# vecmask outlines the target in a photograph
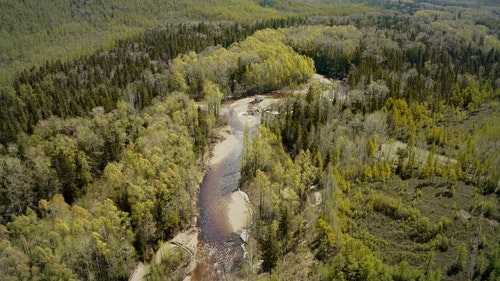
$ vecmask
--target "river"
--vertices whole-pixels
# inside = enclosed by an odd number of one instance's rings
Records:
[[[239,234],[249,227],[251,220],[251,211],[247,195],[241,192],[235,192],[239,186],[241,160],[244,136],[243,129],[247,128],[251,131],[260,125],[260,113],[274,102],[294,93],[289,92],[263,95],[257,100],[251,97],[244,98],[228,102],[224,105],[225,111],[229,117],[228,122],[229,128],[227,132],[223,133],[224,140],[216,145],[209,163],[209,167],[202,181],[198,199],[199,216],[197,222],[197,227],[190,228],[180,233],[168,242],[176,247],[180,246],[192,255],[190,264],[184,280],[229,280],[240,267],[244,259],[244,243]],[[142,281],[149,270],[149,264],[139,263],[129,280],[134,281]],[[324,84],[332,84],[329,80],[319,75],[314,75],[313,79],[317,80]],[[154,259],[161,263],[161,252],[162,247],[155,255]],[[305,95],[307,87],[301,90],[293,92]],[[252,108],[255,115],[246,114]]]
[[[240,164],[243,146],[243,125],[238,116],[241,112],[234,111],[238,104],[243,104],[249,100],[238,100],[231,104],[227,105],[229,117],[230,133],[223,142],[219,143],[214,150],[214,155],[200,187],[199,198],[199,214],[198,225],[200,232],[197,256],[197,265],[192,275],[192,280],[226,280],[228,274],[237,271],[240,267],[244,257],[243,241],[240,237],[242,229],[231,223],[230,212],[228,206],[234,196],[232,193],[238,190],[240,177]],[[236,220],[248,220],[244,216],[240,218],[241,214],[237,214]],[[240,208],[249,208],[244,203]]]

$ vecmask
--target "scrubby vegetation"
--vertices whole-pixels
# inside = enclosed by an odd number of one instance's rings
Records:
[[[488,209],[499,202],[499,153],[491,150],[498,146],[499,127],[490,121],[500,115],[498,103],[498,52],[495,46],[483,44],[490,35],[487,31],[482,39],[461,41],[463,23],[447,19],[440,21],[436,13],[418,12],[414,15],[388,16],[383,14],[359,18],[355,16],[336,21],[354,23],[346,26],[302,26],[279,30],[282,40],[298,51],[313,58],[318,71],[332,77],[346,77],[351,89],[347,97],[321,83],[313,84],[306,95],[287,99],[272,109],[280,114],[263,115],[264,126],[247,140],[242,169],[242,185],[254,200],[256,215],[253,237],[259,246],[254,254],[263,259],[261,270],[270,273],[271,279],[358,280],[460,280],[499,278],[487,269],[486,262],[499,265],[494,255],[498,238],[497,219],[491,220]],[[304,274],[304,263],[296,261],[309,260],[312,255],[315,259]],[[446,33],[436,27],[447,25]],[[315,23],[328,21],[323,18],[316,18]],[[472,63],[468,51],[476,54]],[[479,239],[490,242],[479,246]]]
[[[363,1],[339,4],[334,1],[256,1],[166,2],[158,6],[154,1],[105,3],[97,1],[63,3],[54,1],[40,9],[30,1],[0,3],[4,15],[0,24],[2,73],[20,70],[3,78],[0,96],[0,275],[6,280],[127,280],[138,261],[148,260],[159,245],[189,225],[197,212],[195,205],[199,171],[203,168],[211,144],[216,140],[222,99],[296,88],[308,82],[307,94],[285,98],[262,118],[263,127],[245,137],[240,185],[253,200],[254,214],[247,261],[263,261],[259,264],[244,263],[234,278],[250,279],[319,280],[495,280],[500,277],[499,236],[500,126],[500,28],[497,3],[485,0],[472,10],[467,1]],[[169,248],[163,263],[153,267],[148,278],[183,278],[187,255]],[[314,72],[343,81],[332,84],[309,81]],[[88,50],[64,52],[90,38]],[[97,51],[95,45],[109,41]],[[28,25],[22,18],[34,19]]]

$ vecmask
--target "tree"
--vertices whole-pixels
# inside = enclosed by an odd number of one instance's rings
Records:
[[[31,176],[31,171],[26,168],[19,158],[10,156],[2,156],[0,159],[0,178],[1,182],[0,187],[0,191],[1,201],[3,202],[1,211],[3,216],[12,216],[24,213],[27,207],[33,207],[35,196],[35,192],[33,189],[33,179]]]
[[[500,276],[500,243],[497,243],[495,247],[489,256],[488,262],[486,268],[482,274],[481,275],[481,279],[486,280],[491,280],[489,281],[497,280]]]
[[[56,194],[60,192],[60,183],[57,179],[56,171],[51,165],[50,159],[43,150],[42,145],[39,145],[30,140],[28,147],[23,148],[25,160],[24,164],[30,172],[30,176],[33,184],[32,187],[33,191],[36,195],[32,204],[38,203],[42,199],[48,200]]]
[[[131,230],[130,220],[127,214],[119,210],[110,199],[107,199],[98,205],[95,219],[92,220],[92,234],[94,245],[93,254],[97,264],[94,264],[99,279],[127,279],[133,268],[136,258],[135,250],[132,245],[133,239],[133,234]]]
[[[455,261],[450,267],[447,272],[448,275],[451,276],[455,275],[462,271],[464,267],[466,256],[467,258],[467,248],[465,244],[461,243],[458,248],[458,251],[457,256]]]
[[[9,240],[5,239],[0,240],[0,274],[4,280],[20,280],[24,281],[31,280],[32,276],[28,256],[20,249],[12,246]]]
[[[55,141],[54,151],[52,155],[52,162],[56,169],[59,180],[61,183],[61,191],[66,201],[71,204],[79,198],[84,193],[84,187],[92,181],[92,177],[86,155],[76,147],[76,145],[73,140],[65,136],[59,136]]]
[[[280,239],[280,243],[282,247],[281,249],[281,253],[282,259],[287,254],[293,236],[292,221],[290,212],[286,203],[281,203],[279,210],[278,233],[278,238]]]
[[[316,256],[321,260],[325,260],[330,257],[335,253],[336,239],[331,226],[327,222],[320,217],[317,222],[316,229],[316,236],[312,244],[317,251]]]
[[[367,153],[370,158],[374,156],[378,148],[377,143],[375,136],[374,136],[370,138],[367,144]]]
[[[436,167],[435,166],[437,159],[436,161],[435,152],[435,145],[433,145],[431,149],[428,153],[428,156],[425,163],[424,164],[421,172],[420,177],[424,179],[429,179],[433,177],[434,176]]]
[[[344,280],[391,280],[391,277],[387,268],[378,258],[374,256],[370,249],[369,249],[358,240],[352,238],[348,238],[341,247],[340,253],[333,258],[330,278]]]
[[[311,154],[309,150],[305,151],[301,150],[295,158],[294,164],[297,172],[300,177],[300,181],[297,188],[298,194],[301,199],[306,195],[304,192],[314,184],[317,183],[318,168],[312,164]]]
[[[253,194],[256,194],[258,202],[258,215],[260,220],[264,221],[273,217],[273,211],[275,202],[278,200],[277,196],[274,192],[273,187],[269,179],[266,174],[259,170],[257,170],[256,174],[249,186],[249,188]]]
[[[262,265],[262,270],[265,272],[269,272],[277,266],[279,261],[280,255],[280,251],[281,247],[277,232],[279,227],[277,221],[273,221],[272,223],[267,225],[263,227],[261,237],[259,240],[260,248],[262,252],[262,256],[263,260]]]
[[[203,85],[203,96],[205,101],[206,101],[208,108],[208,112],[216,118],[218,118],[220,110],[222,98],[223,98],[223,94],[219,89],[218,85],[210,81],[205,81]]]

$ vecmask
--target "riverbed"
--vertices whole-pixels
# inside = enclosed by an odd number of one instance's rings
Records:
[[[247,195],[238,189],[240,177],[240,165],[243,146],[244,128],[254,128],[260,124],[260,112],[269,105],[272,97],[260,98],[251,97],[237,100],[225,104],[225,112],[228,116],[228,128],[224,130],[222,135],[224,140],[216,145],[213,151],[208,170],[201,185],[199,196],[199,209],[200,213],[198,224],[200,231],[200,236],[197,254],[197,265],[192,276],[192,280],[225,280],[227,276],[239,269],[244,258],[244,241],[245,235],[240,235],[250,229],[251,215],[250,203]]]
[[[229,280],[234,272],[238,271],[244,259],[244,242],[247,232],[251,227],[251,210],[248,196],[238,189],[240,176],[240,166],[245,130],[251,131],[260,125],[261,115],[270,105],[284,97],[295,94],[306,94],[308,86],[303,89],[244,98],[225,102],[221,113],[228,116],[228,126],[220,131],[222,141],[214,147],[199,191],[198,202],[199,215],[196,225],[176,235],[168,244],[182,248],[191,255],[191,262],[187,268],[185,281],[194,280]],[[138,281],[142,280],[149,270],[149,265],[140,263],[129,280]],[[330,85],[331,81],[315,74],[312,79],[324,84]],[[157,252],[161,253],[161,249]]]

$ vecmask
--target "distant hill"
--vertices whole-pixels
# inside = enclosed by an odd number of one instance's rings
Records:
[[[205,1],[196,0],[184,1],[178,1],[168,0],[164,1],[152,0],[139,1],[127,0],[116,0],[112,1],[94,0],[87,1],[79,0],[64,1],[60,0],[49,1],[45,0],[25,0],[21,1],[11,0],[0,0],[0,72],[0,83],[9,80],[16,71],[40,64],[47,60],[72,58],[82,54],[87,54],[99,47],[112,45],[115,39],[130,36],[151,27],[183,22],[214,19],[219,20],[236,20],[245,21],[271,17],[277,14],[276,10],[262,8],[258,4],[248,0],[239,0],[223,1],[219,0]]]

